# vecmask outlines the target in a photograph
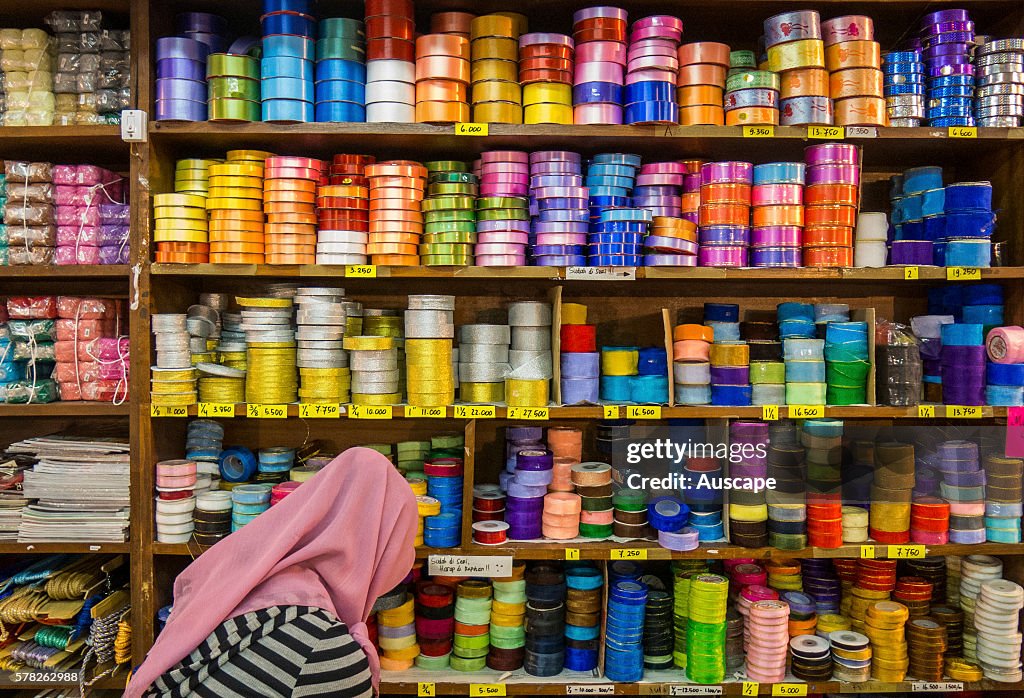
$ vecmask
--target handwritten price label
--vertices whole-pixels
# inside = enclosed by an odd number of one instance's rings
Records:
[[[669,696],[720,696],[724,694],[723,686],[702,686],[683,684],[674,684],[670,686]]]
[[[470,684],[469,695],[479,697],[485,697],[506,696],[506,684]]]
[[[762,405],[762,419],[766,421],[775,421],[779,419],[779,405]]]
[[[566,695],[615,695],[615,688],[614,684],[583,684],[579,685],[566,685]]]
[[[607,281],[636,281],[636,267],[599,267],[571,266],[566,268],[565,273],[565,279],[570,280]]]
[[[753,696],[757,696],[759,692],[759,683],[755,682],[743,682],[742,684],[741,695],[748,697]]]
[[[807,136],[811,139],[819,139],[840,140],[845,138],[845,128],[833,126],[819,126],[813,125],[808,127]]]
[[[151,405],[150,413],[151,417],[171,417],[180,418],[188,416],[188,408],[183,406],[165,406]]]
[[[392,419],[393,414],[391,406],[378,406],[352,405],[348,412],[349,419],[363,419],[388,420]]]
[[[262,419],[283,419],[287,418],[288,410],[287,405],[278,405],[251,403],[247,405],[246,414],[247,418]]]
[[[955,126],[957,127],[949,127],[947,134],[949,138],[977,138],[978,134],[977,127]]]
[[[627,419],[661,419],[662,415],[662,406],[631,405],[626,408]]]
[[[918,405],[918,418],[935,418],[936,416],[935,405]]]
[[[436,688],[434,683],[430,682],[418,682],[417,687],[417,698],[434,698],[436,695]]]
[[[455,124],[455,134],[462,136],[489,136],[489,124],[485,123],[461,122]]]
[[[205,418],[220,417],[234,417],[235,412],[235,408],[234,404],[228,403],[213,403],[206,402],[198,404],[197,415]]]
[[[603,408],[603,415],[604,419],[618,419],[620,416],[620,410],[618,406],[612,405],[604,405]]]
[[[339,404],[299,404],[299,416],[302,418],[309,418],[313,419],[322,418],[339,418],[341,413],[341,409]]]
[[[980,419],[983,415],[983,409],[979,406],[965,406],[951,405],[946,407],[946,415],[948,418],[965,419]]]
[[[923,545],[910,544],[912,545],[892,545],[888,546],[888,557],[892,559],[923,559],[926,555],[926,547]]]
[[[860,127],[848,126],[846,129],[846,136],[852,138],[876,138],[878,134],[876,127]]]
[[[547,421],[549,418],[549,408],[545,407],[508,407],[507,414],[509,419],[516,419],[540,421]]]
[[[345,268],[345,278],[377,278],[377,267],[374,265],[347,265]]]
[[[904,280],[919,280],[919,267],[915,266],[908,266],[904,268]]]
[[[576,561],[580,560],[580,550],[575,548],[566,548],[564,551],[565,556],[565,560]]]
[[[865,559],[874,559],[876,556],[876,550],[874,545],[860,545],[860,558]]]
[[[946,279],[949,281],[976,281],[982,279],[981,269],[974,267],[947,267],[946,272]]]
[[[609,556],[611,560],[646,560],[648,557],[648,553],[647,549],[641,548],[628,548],[626,549],[611,549]]]
[[[743,137],[758,138],[770,138],[775,136],[774,125],[762,125],[760,126],[743,126]]]
[[[806,696],[808,692],[808,688],[806,684],[773,684],[772,689],[772,696]]]
[[[964,689],[964,684],[961,682],[913,682],[911,685],[912,692],[962,692]]]
[[[496,418],[496,407],[492,405],[454,405],[454,417],[462,419],[471,419],[492,418]]]
[[[816,419],[823,418],[825,413],[825,407],[822,405],[791,405],[789,408],[789,415],[791,418],[804,419]]]
[[[445,407],[419,407],[410,405],[405,408],[405,417],[410,418],[446,418],[447,411]]]

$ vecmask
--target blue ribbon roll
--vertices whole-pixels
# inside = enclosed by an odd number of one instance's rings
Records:
[[[953,324],[945,324],[941,326],[941,338],[943,346],[979,346],[984,344],[984,329],[983,325],[975,323],[957,323]]]
[[[598,255],[598,256],[588,256],[588,266],[627,266],[634,267],[643,265],[643,255]]]
[[[607,175],[592,175],[588,174],[584,181],[585,185],[589,188],[602,187],[612,187],[620,189],[631,190],[635,182],[634,177],[617,176]]]
[[[825,381],[825,361],[809,361],[793,360],[785,362],[786,378],[786,383],[819,383]]]
[[[644,240],[644,233],[640,232],[602,232],[588,234],[588,243],[593,244],[625,244],[641,246]]]
[[[648,209],[630,208],[623,208],[619,209],[607,209],[601,212],[601,223],[618,222],[639,222],[650,223],[652,219],[652,214]]]
[[[717,342],[740,341],[740,324],[737,322],[728,322],[706,321],[704,324],[712,328],[714,332],[713,341]]]
[[[631,376],[608,376],[602,375],[600,378],[600,399],[615,402],[625,402],[630,400],[630,380]]]
[[[635,403],[652,404],[659,404],[668,402],[668,379],[666,375],[639,375],[630,377],[630,401]]]
[[[314,63],[309,60],[291,57],[263,57],[261,61],[261,76],[265,82],[269,78],[292,78],[312,82],[314,75]]]
[[[250,450],[243,447],[232,447],[222,451],[218,464],[222,479],[228,482],[246,482],[254,477],[258,469],[258,463],[255,455]]]
[[[939,188],[928,190],[921,193],[921,213],[922,217],[935,216],[945,212],[945,188]]]
[[[942,168],[935,166],[925,166],[906,170],[903,174],[903,186],[902,191],[906,194],[918,193],[942,187]]]
[[[946,211],[945,218],[946,238],[990,238],[995,229],[996,218],[992,212],[983,210],[962,210],[955,212]]]
[[[592,186],[588,187],[591,201],[593,201],[607,197],[611,197],[628,200],[623,203],[619,204],[605,204],[609,206],[631,206],[630,195],[631,188],[627,187],[598,186]]]
[[[675,402],[685,405],[705,405],[711,402],[711,385],[689,385],[675,384]]]
[[[603,163],[591,164],[587,169],[587,177],[596,179],[607,177],[634,179],[636,175],[636,168],[630,165],[623,164]]]
[[[279,77],[275,78],[263,78],[261,82],[261,92],[264,102],[271,100],[298,101],[312,103],[315,99],[315,94],[313,82],[297,78]]]
[[[638,102],[626,105],[624,111],[624,123],[629,124],[660,123],[668,123],[677,124],[679,120],[679,105],[674,101],[653,101],[649,102]]]
[[[635,169],[639,169],[641,165],[642,159],[640,155],[621,153],[602,153],[595,155],[591,160],[592,164],[600,164],[627,165]]]
[[[897,84],[885,87],[886,97],[897,96],[911,95],[924,97],[925,91],[925,87],[923,83],[917,83],[910,82],[903,84]],[[915,106],[923,107],[923,103]]]
[[[573,86],[573,104],[603,103],[622,104],[622,85],[616,83],[602,82],[589,82]]]
[[[277,121],[284,122],[311,122],[314,118],[314,104],[310,101],[303,101],[283,99],[265,99],[262,103],[262,121],[273,122]]]
[[[264,36],[281,34],[286,35],[309,36],[315,36],[315,20],[306,13],[298,14],[291,12],[274,12],[261,16],[261,29]]]
[[[648,375],[667,376],[667,356],[664,348],[652,347],[641,347],[638,353],[638,375]]]
[[[736,304],[712,303],[704,303],[703,308],[703,315],[705,322],[711,321],[716,322],[739,322],[739,306]]]
[[[974,182],[970,183],[956,183],[945,187],[945,211],[978,210],[990,211],[992,206],[992,187],[990,182]]]
[[[1001,305],[1005,304],[1003,287],[997,284],[985,283],[987,284],[957,285],[946,286],[948,293],[943,295],[943,301],[948,304],[955,305]]]
[[[824,340],[811,338],[790,337],[784,339],[783,344],[784,357],[787,362],[792,361],[822,361],[824,358]]]
[[[566,222],[570,223],[574,222],[585,223],[589,222],[589,214],[587,210],[567,209],[569,210],[550,210],[540,211],[535,218],[535,222]]]
[[[751,405],[752,391],[749,385],[743,386],[711,385],[711,404],[717,406],[747,406]]]
[[[801,162],[776,162],[757,165],[753,167],[753,185],[778,184],[805,184],[805,164]]]
[[[629,207],[632,201],[631,197],[624,195],[596,195],[593,190],[590,190],[589,205],[591,209],[598,208],[618,208]]]
[[[289,57],[311,61],[315,59],[315,43],[313,39],[302,36],[271,35],[263,38],[261,45],[263,59],[283,57]]]
[[[954,126],[971,126],[975,125],[973,117],[961,117],[939,118],[929,116],[929,125],[942,128],[946,128]]]
[[[988,363],[986,373],[986,381],[989,385],[1012,386],[1024,386],[1024,364],[1006,364]]]
[[[588,255],[593,256],[637,255],[642,253],[643,246],[639,244],[621,244],[613,243],[603,244],[593,243],[589,245]]]
[[[782,384],[756,384],[752,386],[752,405],[779,405],[785,403],[785,386]]]
[[[363,63],[354,61],[337,59],[320,60],[316,64],[315,71],[316,81],[333,80],[345,80],[355,82],[366,82],[366,69]]]
[[[315,102],[349,102],[361,105],[365,103],[365,83],[340,80],[331,80],[315,83]]]
[[[832,303],[818,303],[814,305],[814,319],[815,323],[828,323],[837,322],[844,323],[849,322],[849,318],[850,310],[848,304]]]
[[[825,338],[827,344],[841,344],[851,342],[866,342],[868,334],[868,327],[866,322],[829,322],[826,328],[826,334]]]
[[[630,106],[636,103],[655,102],[675,102],[677,85],[673,82],[661,81],[643,81],[625,85],[623,92],[623,103]]]
[[[739,226],[707,226],[699,228],[699,238],[700,244],[708,246],[721,246],[748,245],[750,241],[750,228]]]
[[[991,242],[987,239],[980,239],[976,240],[951,240],[945,245],[944,266],[959,266],[988,268],[991,264]]]
[[[792,319],[790,320],[780,320],[779,325],[780,337],[784,339],[789,338],[812,338],[815,333],[815,326],[813,321],[804,319]]]
[[[988,326],[998,326],[1004,324],[1004,306],[1000,305],[973,305],[969,306],[964,306],[962,315],[964,323],[973,323]]]
[[[315,106],[315,118],[317,122],[365,122],[366,114],[364,105],[350,102],[330,102],[318,101]]]
[[[780,321],[791,320],[804,320],[813,323],[815,316],[813,304],[798,302],[784,302],[777,305],[777,316]]]

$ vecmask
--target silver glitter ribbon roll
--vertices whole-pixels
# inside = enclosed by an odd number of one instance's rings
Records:
[[[511,349],[522,351],[539,351],[550,350],[551,346],[551,331],[550,326],[517,326],[513,328],[511,339]]]
[[[496,345],[508,345],[512,339],[509,325],[474,324],[470,324],[459,327],[459,344]]]
[[[390,370],[396,368],[398,364],[398,348],[379,350],[349,351],[350,365],[353,371],[375,371]]]
[[[534,301],[516,302],[509,305],[508,316],[510,325],[514,327],[531,327],[550,326],[552,322],[552,309],[550,303]]]
[[[460,346],[459,362],[468,363],[509,363],[509,348],[507,344],[469,344],[465,343]]]
[[[458,381],[470,383],[494,383],[501,382],[511,371],[510,365],[506,363],[460,363],[458,369]]]
[[[455,335],[453,312],[448,310],[426,309],[408,309],[405,314],[405,338],[410,339],[452,339]]]
[[[408,298],[408,310],[437,310],[454,311],[455,307],[455,296],[443,295],[410,295]]]

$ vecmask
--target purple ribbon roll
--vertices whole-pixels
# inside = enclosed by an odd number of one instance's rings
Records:
[[[553,456],[551,452],[545,449],[526,449],[519,451],[516,455],[516,466],[517,470],[547,470],[553,468]]]
[[[718,183],[752,183],[753,163],[737,161],[703,163],[700,175],[702,185]]]
[[[553,470],[546,470],[530,471],[517,469],[514,482],[519,485],[534,486],[546,486],[552,483],[553,476]]]
[[[964,33],[975,33],[975,23],[972,21],[954,21],[952,22],[943,22],[922,27],[920,34],[924,37],[926,41],[931,37],[953,32]]]
[[[554,186],[536,187],[531,190],[531,197],[536,200],[541,200],[550,198],[554,198],[572,201],[571,208],[586,208],[588,200],[588,189],[581,186],[573,186]]]
[[[920,27],[927,27],[931,25],[949,22],[966,22],[970,21],[968,10],[960,9],[947,9],[930,13],[924,16],[921,21]]]
[[[205,81],[197,81],[175,78],[158,78],[155,82],[156,100],[185,100],[195,102],[205,102],[207,95],[207,85]]]
[[[175,22],[178,33],[203,32],[217,34],[226,34],[228,30],[228,21],[223,17],[211,13],[197,12],[184,12],[176,15]]]
[[[749,384],[749,367],[745,366],[715,366],[710,366],[711,384],[720,385],[744,385]]]
[[[99,263],[104,265],[117,264],[124,264],[128,263],[129,255],[129,246],[125,244],[118,244],[116,245],[104,245],[99,247]]]
[[[733,226],[711,226],[699,228],[699,241],[701,246],[736,246],[740,245],[745,246],[749,244],[750,238],[750,229],[745,227]]]
[[[579,174],[538,175],[532,174],[529,179],[530,187],[542,190],[546,188],[572,188],[575,190],[583,190],[585,196],[586,191],[583,187],[583,176]]]
[[[186,33],[187,37],[203,43],[207,45],[212,53],[224,52],[228,45],[226,37],[217,34],[202,32],[190,32]]]
[[[634,196],[634,205],[639,208],[680,208],[682,204],[681,197],[677,196],[638,197]]]
[[[596,378],[600,376],[600,352],[563,352],[561,356],[561,378],[582,379]]]
[[[519,494],[514,494],[511,490],[512,486],[515,482],[513,477],[509,482],[509,490],[506,502],[506,514],[511,513],[524,516],[535,512],[538,513],[543,509],[543,494],[539,497],[535,496],[530,496],[530,490],[526,490],[525,496],[520,489]]]
[[[543,257],[535,257],[533,260],[535,266],[550,266],[554,267],[571,266],[587,266],[587,260],[585,256],[547,256]]]
[[[510,426],[505,429],[506,440],[515,443],[540,443],[543,438],[544,434],[543,428],[539,427],[523,425],[524,426]]]
[[[892,243],[890,254],[890,264],[895,265],[924,266],[933,265],[933,241],[897,240]]]
[[[806,182],[808,186],[819,184],[859,184],[860,178],[860,170],[858,165],[827,164],[808,166],[806,173]]]
[[[970,45],[966,43],[946,43],[942,44],[938,44],[927,47],[923,53],[924,60],[931,60],[943,56],[952,56],[956,57],[969,56],[970,50]]]
[[[764,247],[752,248],[750,252],[750,262],[752,267],[795,268],[801,266],[802,254],[800,246],[794,247]]]
[[[493,221],[477,221],[476,228],[478,233],[511,231],[515,232],[530,233],[530,222],[517,220],[495,220]]]
[[[155,100],[155,120],[195,121],[205,121],[207,117],[207,103],[184,100]]]
[[[533,254],[537,256],[562,255],[580,255],[585,254],[586,250],[585,245],[535,245],[533,248]]]
[[[156,61],[156,79],[173,78],[206,82],[206,67],[205,62],[182,58],[165,58]]]
[[[828,143],[805,147],[805,159],[807,164],[811,166],[833,164],[858,165],[860,160],[858,147],[854,145],[841,143]]]
[[[800,247],[802,243],[802,228],[794,226],[770,226],[751,229],[751,246],[755,248],[762,247]]]
[[[644,256],[644,266],[649,266],[654,267],[661,266],[684,267],[696,267],[698,262],[698,257],[695,255],[671,254],[648,254]]]
[[[585,20],[597,18],[603,18],[616,19],[625,22],[627,19],[627,11],[621,8],[602,6],[596,6],[594,7],[588,7],[574,12],[573,17],[573,21],[574,25]]]
[[[959,63],[954,63],[953,60],[959,60],[951,57],[943,57],[937,61],[929,63],[927,69],[927,73],[929,77],[933,78],[956,75],[968,75],[973,76],[975,73],[974,66],[971,62]]]
[[[658,252],[694,255],[698,254],[698,244],[691,241],[678,238],[673,238],[661,236],[647,236],[644,240],[644,246],[646,250],[652,250]]]
[[[985,471],[980,469],[972,471],[955,471],[949,472],[943,471],[943,479],[947,484],[962,487],[975,487],[984,486],[986,483]]]
[[[156,57],[157,61],[169,58],[181,58],[205,63],[210,52],[209,48],[206,44],[192,39],[180,37],[165,37],[157,39],[156,45]]]
[[[528,163],[532,166],[539,163],[550,162],[568,163],[574,165],[578,168],[581,163],[581,156],[578,152],[566,151],[547,150],[528,153]],[[481,156],[486,163],[486,156],[489,154],[485,152]]]
[[[747,248],[744,246],[718,246],[706,247],[702,246],[699,251],[698,258],[700,266],[717,267],[743,267],[747,266]]]
[[[547,492],[546,486],[542,485],[529,485],[518,481],[518,475],[509,483],[508,498],[506,506],[507,509],[514,509],[511,499],[542,499]]]
[[[947,404],[958,405],[985,405],[984,388],[984,383],[983,383],[976,385],[971,385],[955,383],[943,384],[942,390],[943,402]]]
[[[767,475],[767,464],[759,465],[747,463],[737,463],[730,466],[730,476],[735,479],[752,478],[765,478]]]
[[[944,368],[962,366],[972,372],[978,368],[982,369],[980,375],[984,375],[986,352],[984,345],[943,345],[941,352],[941,360]]]
[[[700,173],[687,173],[683,179],[683,193],[690,193],[699,192],[702,181],[702,177]]]
[[[548,161],[535,163],[530,165],[529,170],[531,176],[550,175],[578,175],[582,173],[579,167],[560,161]]]
[[[592,403],[596,404],[599,400],[599,388],[600,382],[599,378],[569,378],[563,377],[561,381],[561,390],[562,404],[571,405],[582,403]],[[572,354],[563,354],[563,358],[567,356],[572,356]]]

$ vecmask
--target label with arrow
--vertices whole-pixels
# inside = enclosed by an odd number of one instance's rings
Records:
[[[565,280],[626,281],[634,281],[636,278],[636,267],[596,267],[574,266],[565,268]]]

